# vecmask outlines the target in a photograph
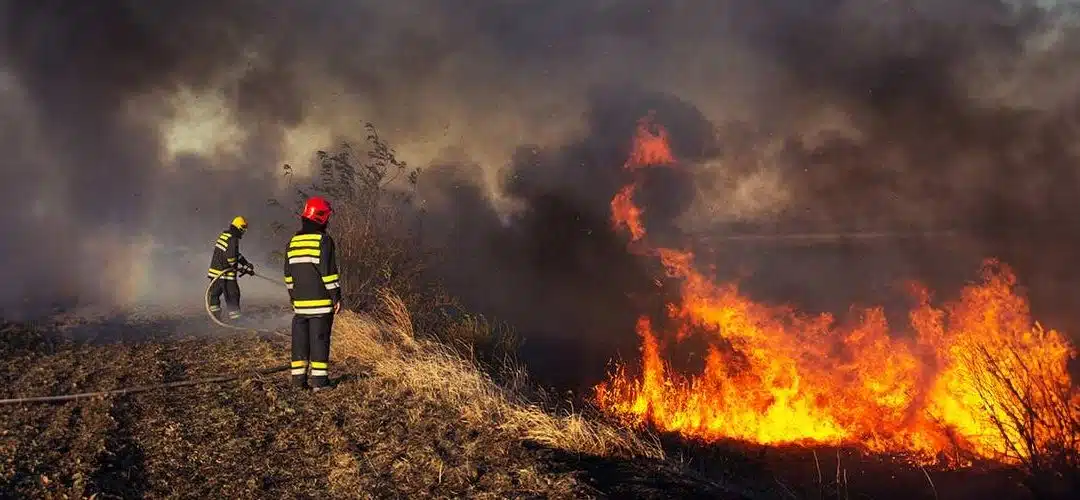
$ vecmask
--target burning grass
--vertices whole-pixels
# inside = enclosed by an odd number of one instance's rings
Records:
[[[647,117],[640,122],[625,169],[632,178],[611,200],[612,225],[629,233],[629,250],[658,263],[669,277],[680,281],[680,297],[667,306],[669,327],[657,327],[649,316],[641,316],[638,325],[642,357],[639,373],[630,374],[624,365],[617,368],[609,380],[596,386],[596,402],[627,421],[710,441],[733,439],[768,445],[851,446],[878,453],[900,455],[917,463],[943,462],[949,466],[964,466],[981,460],[1022,466],[1033,491],[1055,495],[1080,489],[1080,389],[1071,379],[1068,365],[1076,356],[1076,349],[1062,333],[1045,329],[1031,318],[1028,302],[1016,291],[1016,278],[1008,267],[988,258],[980,281],[964,289],[960,299],[941,308],[931,305],[929,291],[913,286],[918,305],[910,311],[911,332],[891,331],[882,308],[867,309],[854,325],[838,325],[829,314],[815,316],[750,300],[733,284],[718,283],[696,269],[692,253],[653,245],[641,220],[645,210],[633,201],[644,169],[677,166],[663,128]],[[693,336],[705,341],[705,368],[697,374],[684,373],[666,361],[664,350]]]
[[[61,404],[1,407],[0,417],[0,496],[9,497],[226,497],[233,498],[288,497],[587,498],[591,497],[712,498],[768,498],[852,495],[883,489],[909,492],[931,492],[924,472],[845,451],[785,449],[686,441],[672,435],[661,436],[666,454],[655,439],[583,414],[550,413],[515,390],[501,385],[456,349],[415,335],[401,300],[384,290],[373,317],[344,312],[335,325],[332,348],[334,391],[316,394],[289,389],[287,376],[247,377],[243,382],[201,386]],[[10,326],[0,342],[2,397],[67,393],[202,377],[282,364],[287,359],[288,345],[280,339],[212,336],[203,331],[192,337],[159,329],[172,322],[114,325],[77,324],[82,335],[94,330],[107,331],[107,338],[76,344]],[[978,498],[952,494],[973,482],[969,477],[933,475],[934,485],[949,498]],[[1005,476],[993,476],[980,491],[1013,492]],[[126,335],[124,343],[93,344],[113,340],[118,332]],[[133,341],[140,332],[153,340]]]

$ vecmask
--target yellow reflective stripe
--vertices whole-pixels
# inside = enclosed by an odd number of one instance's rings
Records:
[[[292,361],[291,364],[291,368],[296,368],[303,367],[307,365],[307,361],[301,360],[297,361]]]
[[[219,275],[224,272],[223,270],[213,269],[215,268],[211,268],[207,271],[210,273],[216,276],[217,275]]]
[[[289,247],[290,248],[317,248],[321,245],[319,241],[291,241]]]
[[[308,234],[296,235],[292,237],[291,241],[295,242],[298,241],[316,241],[321,240],[323,234],[314,233],[316,234]]]
[[[286,283],[293,283],[293,277],[289,276],[285,276],[284,281]]]
[[[317,249],[301,249],[299,250],[289,250],[287,253],[287,257],[308,256],[316,257],[320,256],[320,251]]]
[[[313,300],[294,300],[292,304],[295,307],[301,308],[314,307],[328,306],[332,305],[331,299],[315,299]]]
[[[322,277],[322,282],[327,283],[333,282],[339,280],[339,274],[334,274]]]
[[[311,365],[312,369],[320,369],[324,370],[328,369],[328,362],[311,361]]]
[[[228,232],[223,232],[219,237],[219,239],[223,239],[226,240],[230,238],[231,238],[232,234]]]
[[[228,257],[227,262],[230,263],[236,262],[237,259],[235,258],[229,258]]]

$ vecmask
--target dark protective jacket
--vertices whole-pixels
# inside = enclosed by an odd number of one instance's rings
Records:
[[[220,234],[215,244],[207,276],[211,279],[221,276],[221,280],[237,280],[236,265],[246,266],[250,264],[239,252],[239,241],[242,237],[242,231],[232,225]]]
[[[307,316],[318,316],[332,313],[334,305],[340,301],[341,293],[334,241],[325,231],[325,227],[304,219],[302,229],[293,235],[287,247],[284,268],[284,279],[295,314]]]

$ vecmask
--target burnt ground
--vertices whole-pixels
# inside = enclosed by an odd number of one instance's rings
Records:
[[[781,449],[740,445],[687,443],[669,435],[663,438],[668,460],[632,459],[567,452],[528,441],[496,426],[468,423],[455,408],[418,395],[396,380],[377,377],[360,360],[348,359],[333,366],[337,388],[318,394],[290,389],[285,374],[253,376],[238,381],[55,404],[0,406],[0,497],[65,498],[267,498],[821,498],[926,499],[949,498],[1030,498],[1015,473],[999,470],[929,471],[846,450]],[[198,319],[128,317],[0,327],[1,398],[63,394],[238,373],[287,363],[288,344],[280,337],[215,329]]]
[[[0,406],[0,498],[71,498],[281,498],[601,498],[746,498],[675,464],[656,460],[582,456],[530,443],[492,426],[480,427],[463,421],[456,409],[417,396],[393,380],[375,377],[357,360],[346,360],[333,368],[338,384],[332,392],[312,393],[289,388],[286,374],[249,377],[241,381],[164,390],[56,404]],[[79,343],[13,325],[3,326],[0,355],[5,361],[0,371],[4,398],[73,393],[235,373],[287,363],[287,343],[282,339],[234,332],[196,335],[178,335],[173,326],[193,327],[191,322],[149,320],[142,324],[99,324],[102,338],[88,337],[94,323],[77,324],[63,331]]]

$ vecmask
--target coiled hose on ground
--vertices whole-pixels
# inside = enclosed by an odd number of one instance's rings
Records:
[[[204,307],[205,311],[212,321],[219,326],[230,329],[246,331],[253,331],[266,334],[279,335],[284,335],[279,332],[251,327],[246,327],[235,325],[231,325],[220,320],[212,313],[210,301],[210,290],[214,285],[225,273],[211,279],[204,293]],[[284,286],[282,281],[272,279],[252,272],[250,275],[267,281],[276,284]]]

